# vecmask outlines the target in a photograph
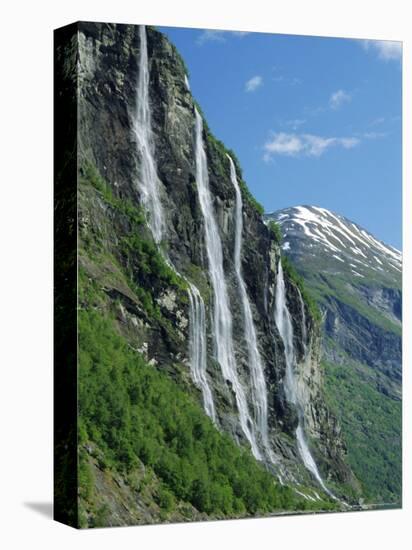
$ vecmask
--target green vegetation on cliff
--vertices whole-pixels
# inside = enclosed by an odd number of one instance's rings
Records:
[[[185,68],[165,39],[152,29],[148,34],[150,104],[156,168],[161,181],[161,200],[165,215],[165,242],[157,247],[147,225],[147,216],[140,204],[141,153],[134,140],[134,121],[128,118],[135,110],[136,66],[129,61],[136,52],[136,37],[128,32],[121,35],[121,48],[111,47],[113,38],[103,26],[104,45],[92,71],[85,65],[80,98],[80,174],[78,190],[79,232],[79,467],[81,523],[90,526],[262,515],[285,511],[337,509],[336,503],[325,500],[314,501],[279,483],[272,466],[260,464],[242,440],[234,391],[212,357],[210,282],[207,276],[207,252],[204,241],[204,221],[196,191],[193,128],[193,103],[183,81]],[[295,439],[276,433],[289,411],[284,402],[278,377],[273,315],[269,315],[262,298],[275,277],[272,260],[279,257],[279,233],[269,231],[261,220],[262,209],[245,185],[237,157],[213,136],[204,120],[203,142],[207,156],[209,179],[225,258],[232,259],[233,236],[231,220],[235,196],[227,153],[234,161],[243,198],[245,238],[243,251],[245,281],[255,302],[251,304],[270,372],[270,406],[279,421],[269,426],[274,445],[294,470],[300,471],[299,458],[295,454]],[[214,426],[202,408],[201,390],[195,387],[188,363],[189,337],[192,327],[185,281],[172,269],[166,251],[178,270],[198,286],[206,304],[207,371],[216,405],[219,427]],[[236,288],[228,273],[227,280],[236,334],[241,312],[234,299]],[[107,79],[120,93],[114,95],[112,86],[102,93],[96,93],[96,79]],[[233,334],[234,354],[245,355],[243,338]],[[248,365],[238,364],[249,396]],[[287,287],[297,299],[296,281]],[[299,311],[301,302],[291,299]]]
[[[325,393],[330,406],[336,413],[340,421],[348,449],[348,460],[355,474],[362,483],[364,495],[371,503],[398,502],[402,484],[401,445],[401,426],[402,402],[381,393],[373,381],[374,374],[363,365],[358,365],[349,359],[345,365],[324,363],[325,373]]]
[[[276,243],[280,245],[282,242],[282,234],[280,225],[276,222],[272,220],[270,220],[267,225],[272,235],[275,239]]]
[[[313,319],[319,323],[321,322],[321,315],[319,307],[317,303],[307,288],[305,284],[305,279],[299,274],[291,261],[288,256],[282,255],[281,260],[283,269],[287,275],[290,280],[294,282],[301,292],[302,298],[306,304],[311,315]]]
[[[175,289],[181,308],[187,308],[185,284],[167,264],[147,232],[145,221],[140,209],[116,197],[93,165],[83,163],[81,184],[99,200],[121,220],[122,233],[117,229],[117,246],[112,249],[91,229],[81,231],[84,253],[95,265],[110,264],[111,277],[117,277],[117,284],[96,280],[81,269],[79,275],[79,449],[79,475],[81,483],[82,523],[91,526],[104,525],[110,513],[93,497],[94,485],[88,454],[83,450],[88,446],[99,449],[99,467],[113,478],[120,475],[127,482],[142,465],[157,478],[156,501],[162,511],[162,520],[173,519],[184,502],[210,517],[237,517],[270,513],[280,510],[331,509],[333,504],[325,501],[314,503],[303,499],[290,488],[281,486],[275,477],[256,461],[248,449],[239,447],[229,436],[218,431],[204,412],[194,391],[190,391],[179,375],[171,376],[170,370],[148,364],[143,355],[131,346],[119,327],[116,317],[116,306],[106,292],[121,285],[130,289],[145,312],[150,323],[163,327],[169,338],[174,336],[175,328],[163,314],[155,298],[165,289]],[[176,366],[176,372],[180,372],[182,366]]]
[[[310,286],[312,293],[320,304],[327,304],[330,300],[330,298],[338,300],[352,308],[360,315],[379,327],[398,336],[402,335],[401,327],[390,320],[372,305],[368,304],[365,300],[359,299],[359,295],[348,289],[348,280],[356,291],[357,286],[368,286],[372,288],[377,285],[376,281],[369,280],[364,277],[361,283],[355,284],[352,277],[347,274],[331,274],[323,270],[323,261],[320,259],[314,276],[313,271],[313,265],[307,270],[302,269],[308,286]],[[321,277],[318,276],[321,272]]]
[[[257,463],[248,450],[240,448],[226,435],[219,432],[205,415],[199,404],[170,377],[155,367],[147,364],[141,354],[131,349],[117,330],[115,319],[100,309],[104,299],[97,287],[82,277],[84,303],[79,312],[79,402],[80,444],[91,440],[104,452],[104,467],[121,472],[126,476],[141,462],[152,469],[162,481],[162,507],[171,512],[177,500],[189,502],[198,510],[213,516],[250,515],[272,512],[276,510],[301,510],[309,506],[313,509],[314,504],[301,499],[289,488],[279,485],[273,476]],[[88,491],[87,465],[81,459],[79,472],[85,481],[83,491]],[[316,505],[323,510],[333,505],[323,502]]]

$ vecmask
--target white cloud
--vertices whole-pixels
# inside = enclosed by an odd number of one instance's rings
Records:
[[[248,92],[253,92],[263,85],[263,79],[261,76],[257,75],[248,80],[245,84],[245,91]]]
[[[368,50],[372,50],[377,53],[379,58],[386,61],[393,60],[401,60],[402,56],[402,42],[394,41],[368,40],[362,40],[361,42],[364,49],[368,51]]]
[[[351,95],[347,92],[341,89],[340,89],[331,94],[329,101],[329,104],[330,108],[336,110],[340,108],[344,103],[347,103],[351,101]]]
[[[264,144],[264,160],[269,161],[274,155],[296,156],[319,157],[331,147],[336,146],[346,149],[350,149],[356,146],[360,143],[360,139],[352,137],[345,137],[341,138],[333,137],[325,137],[308,134],[292,134],[281,132],[272,134],[272,138]]]
[[[264,146],[265,154],[269,158],[273,155],[295,155],[301,152],[303,148],[303,143],[300,137],[296,135],[282,132],[280,133],[275,133],[272,137],[272,139],[266,142]]]
[[[234,36],[238,38],[242,38],[250,33],[246,31],[233,31],[215,30],[207,29],[202,31],[198,37],[197,36],[196,42],[198,45],[202,45],[207,42],[218,42],[222,43],[226,41],[227,36],[230,35]]]

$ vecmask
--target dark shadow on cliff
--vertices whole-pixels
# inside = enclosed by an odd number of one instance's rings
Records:
[[[28,508],[49,519],[53,519],[53,503],[51,502],[24,502],[23,505],[27,508]]]

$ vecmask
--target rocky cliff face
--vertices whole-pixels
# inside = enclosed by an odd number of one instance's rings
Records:
[[[155,157],[160,199],[165,218],[164,237],[159,245],[154,243],[142,210],[141,159],[134,131],[141,42],[138,26],[80,23],[79,27],[77,60],[79,141],[78,146],[79,185],[78,202],[79,244],[79,268],[85,279],[105,292],[104,307],[116,321],[117,329],[131,348],[142,353],[153,367],[165,372],[201,401],[202,397],[191,376],[189,347],[190,321],[187,282],[196,286],[206,306],[207,342],[207,376],[216,406],[216,427],[242,445],[249,446],[240,422],[234,387],[224,377],[215,357],[211,321],[213,306],[213,289],[208,270],[208,258],[205,243],[205,224],[202,216],[196,180],[195,101],[185,83],[186,73],[183,61],[171,43],[155,29],[147,28],[149,91]],[[203,141],[207,159],[209,184],[223,252],[223,265],[233,323],[234,351],[239,379],[244,386],[249,408],[253,411],[250,368],[243,328],[244,321],[234,263],[235,219],[235,190],[231,181],[228,153],[233,157],[243,198],[243,243],[241,265],[263,365],[267,396],[269,441],[276,460],[263,459],[276,476],[280,472],[290,482],[316,486],[316,482],[302,466],[294,435],[297,424],[296,411],[286,400],[283,381],[285,374],[284,347],[274,320],[277,268],[281,252],[277,240],[261,219],[261,212],[242,181],[239,163],[212,134],[203,119]],[[293,321],[298,383],[304,407],[306,429],[312,450],[324,479],[339,493],[341,483],[356,485],[350,469],[345,462],[346,450],[340,435],[340,427],[324,402],[322,373],[320,366],[320,330],[306,303],[302,302],[297,282],[286,275],[287,304]],[[90,307],[90,303],[80,297],[80,307]]]
[[[278,220],[284,235],[283,249],[293,260],[318,298],[325,315],[324,326],[326,336],[324,348],[325,358],[337,361],[337,348],[342,349],[354,359],[375,369],[387,379],[387,389],[392,392],[393,397],[400,397],[401,362],[402,282],[401,276],[402,258],[398,251],[380,242],[363,229],[344,218],[324,209],[315,207],[295,207],[276,212],[267,218]]]
[[[400,502],[401,436],[401,416],[402,344],[401,335],[402,307],[402,257],[398,251],[374,238],[370,233],[343,217],[319,207],[302,206],[286,209],[267,215],[267,219],[276,220],[281,227],[283,238],[283,250],[293,261],[312,293],[317,299],[323,314],[323,339],[322,354],[325,365],[328,390],[344,426],[344,438],[351,444],[350,461],[372,502]],[[356,410],[350,404],[351,400],[358,401]]]

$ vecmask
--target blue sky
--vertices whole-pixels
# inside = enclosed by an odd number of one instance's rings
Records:
[[[201,106],[212,132],[238,155],[248,186],[267,212],[286,207],[302,204],[322,206],[345,216],[361,225],[385,242],[401,250],[401,200],[402,196],[401,137],[401,43],[255,33],[229,32],[176,28],[160,28],[175,44],[188,66],[190,84],[193,94]]]

